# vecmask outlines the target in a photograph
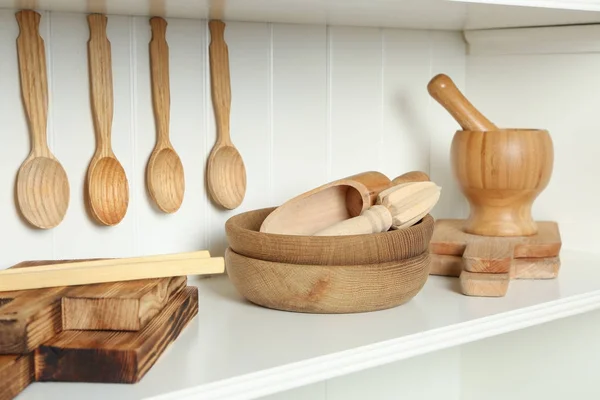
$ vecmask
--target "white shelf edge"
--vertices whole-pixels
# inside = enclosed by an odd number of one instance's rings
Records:
[[[595,310],[600,308],[600,290],[541,304],[428,331],[336,353],[219,381],[150,398],[154,400],[189,399],[220,400],[218,399],[239,400],[253,399],[272,394],[402,360],[490,337],[491,337]]]
[[[481,30],[468,30],[463,33],[467,42],[469,55],[510,55],[525,54],[529,55],[544,54],[600,53],[600,24],[584,25],[503,29]]]
[[[591,11],[600,11],[600,0],[446,0],[449,1],[464,3],[468,3],[489,4],[494,5],[517,6],[559,9],[568,10]]]

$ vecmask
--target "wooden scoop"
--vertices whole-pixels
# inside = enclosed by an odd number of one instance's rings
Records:
[[[18,205],[23,216],[30,224],[39,228],[46,229],[55,227],[63,220],[69,205],[70,188],[65,170],[48,148],[46,132],[48,105],[48,94],[44,42],[38,32],[41,16],[34,11],[24,10],[15,14],[19,25],[20,32],[17,42],[18,59],[19,63],[22,96],[31,135],[31,152],[19,169],[16,184],[16,191]]]
[[[91,215],[100,223],[106,225],[116,225],[122,220],[127,211],[129,199],[128,182],[124,169],[116,158],[111,147],[111,129],[113,113],[113,91],[110,43],[106,35],[107,17],[100,14],[90,14],[88,18],[90,33],[88,44],[89,67],[92,109],[93,118],[96,135],[96,151],[88,168],[86,185],[87,189],[87,198]]]
[[[153,106],[157,132],[157,141],[147,166],[146,176],[149,194],[160,210],[167,213],[176,212],[181,206],[185,190],[185,184],[183,166],[169,139],[170,90],[169,85],[169,51],[166,39],[166,31],[167,23],[163,18],[156,17],[149,19],[152,30],[152,39],[150,43],[150,55],[152,86]]]
[[[471,131],[486,131],[497,130],[498,128],[478,111],[464,96],[449,77],[443,74],[437,74],[429,83],[427,88],[430,95],[444,107],[448,111],[464,130]]]
[[[213,19],[209,24],[211,35],[211,42],[209,47],[212,97],[217,127],[217,141],[209,156],[207,168],[207,184],[210,195],[215,202],[227,209],[233,209],[239,206],[245,197],[246,187],[246,173],[243,159],[233,144],[230,137],[230,115],[231,95],[229,69],[228,48],[224,38],[225,23]]]
[[[293,235],[311,235],[318,231],[336,223],[358,215],[375,203],[377,195],[380,191],[390,186],[391,181],[383,174],[373,171],[369,171],[331,182],[292,198],[273,211],[263,222],[260,229],[261,232]]]

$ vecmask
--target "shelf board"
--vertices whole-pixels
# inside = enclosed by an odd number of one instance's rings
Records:
[[[452,30],[497,28],[595,23],[600,21],[600,8],[600,0],[559,1],[497,0],[231,0],[225,1],[195,0],[162,1],[134,0],[19,0],[0,0],[0,7],[9,9],[34,7],[38,10],[85,13],[96,12],[112,14],[148,16],[157,15],[168,17],[197,19],[218,18],[231,21],[242,21],[365,26],[423,29]],[[534,5],[537,7],[521,7],[524,5]]]
[[[85,398],[89,400],[102,399],[251,399],[447,348],[600,308],[600,255],[563,250],[561,271],[558,279],[542,281],[512,281],[506,298],[468,297],[458,293],[458,279],[432,276],[419,294],[408,303],[392,309],[363,314],[321,315],[284,312],[259,307],[243,300],[225,276],[191,281],[199,287],[200,310],[198,315],[148,373],[140,383],[134,385],[54,383],[35,383],[23,392],[21,400],[42,398],[51,399]]]

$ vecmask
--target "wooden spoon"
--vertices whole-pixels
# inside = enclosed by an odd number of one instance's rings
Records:
[[[30,224],[39,228],[46,229],[55,227],[63,220],[69,205],[70,190],[67,176],[65,170],[48,148],[46,133],[48,105],[48,93],[44,42],[38,32],[41,15],[29,9],[15,13],[20,30],[20,34],[17,41],[18,60],[19,64],[22,96],[31,135],[31,149],[30,153],[19,169],[16,184],[16,191],[18,205],[23,216]]]
[[[128,182],[124,169],[116,158],[111,147],[111,129],[113,113],[113,96],[110,42],[106,36],[107,17],[101,14],[90,14],[88,18],[90,33],[88,44],[89,67],[92,111],[96,135],[96,151],[90,163],[87,174],[87,198],[92,216],[100,223],[106,225],[116,225],[122,220],[126,213],[128,207],[129,197]]]
[[[185,184],[183,166],[169,139],[169,123],[170,99],[169,76],[169,51],[166,39],[166,31],[167,23],[163,18],[155,17],[150,19],[150,23],[152,30],[152,39],[150,43],[150,55],[152,86],[153,106],[157,132],[157,141],[148,163],[146,174],[147,183],[150,196],[161,211],[168,213],[174,213],[181,207],[185,190]]]
[[[231,98],[228,51],[224,38],[225,23],[218,20],[211,20],[209,24],[211,35],[211,42],[209,46],[211,78],[212,97],[217,127],[217,141],[209,156],[207,168],[207,184],[210,195],[215,202],[227,209],[233,209],[239,206],[244,198],[246,190],[246,173],[243,159],[231,141],[229,125]]]
[[[464,96],[449,77],[443,74],[437,74],[429,83],[427,87],[430,95],[437,101],[448,111],[464,130],[473,131],[486,131],[497,130],[498,128],[477,110]]]

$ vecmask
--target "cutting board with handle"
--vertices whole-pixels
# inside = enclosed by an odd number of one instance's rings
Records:
[[[434,233],[430,243],[430,251],[432,258],[431,274],[460,277],[462,293],[467,295],[492,297],[505,296],[511,279],[549,279],[557,277],[560,266],[559,255],[562,243],[558,226],[555,222],[547,221],[538,222],[538,233],[530,236],[506,237],[494,237],[477,235],[466,233],[463,228],[466,220],[454,219],[441,219],[436,222]]]
[[[167,304],[168,300],[186,286],[187,277],[172,277],[122,282],[117,282],[67,287],[58,287],[8,292],[0,292],[0,354],[24,354],[29,353],[64,329],[91,330],[95,329],[114,330],[139,330]],[[30,261],[17,264],[11,268],[23,268],[54,263],[65,263],[64,259],[55,261]],[[67,260],[73,262],[82,260]]]

